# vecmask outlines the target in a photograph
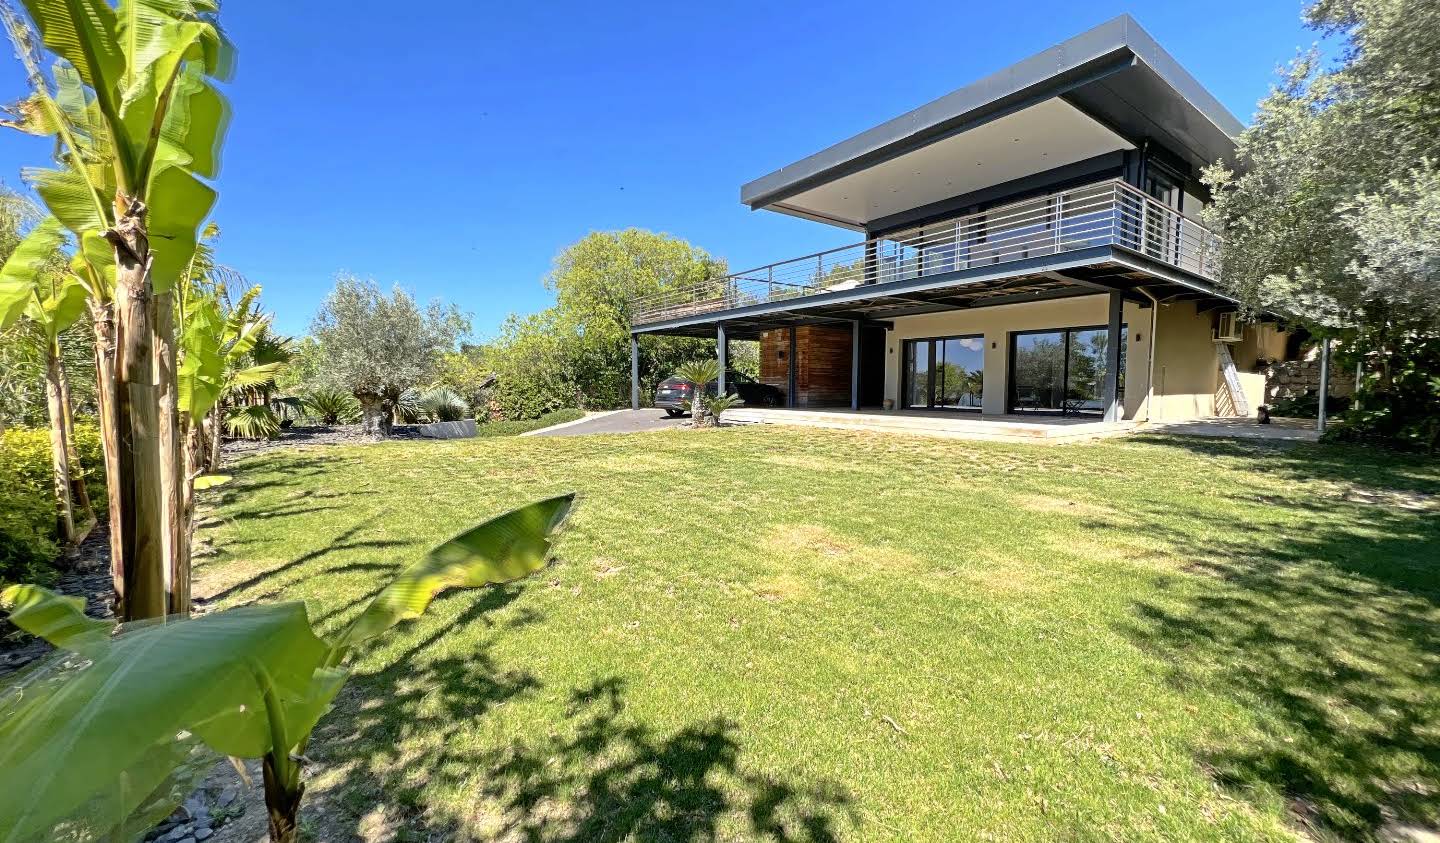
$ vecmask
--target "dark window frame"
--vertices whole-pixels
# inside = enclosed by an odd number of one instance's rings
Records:
[[[983,397],[985,387],[984,378],[985,354],[985,335],[981,333],[909,337],[902,340],[900,364],[901,400],[899,410],[918,410],[980,414],[983,407],[947,407],[935,405],[935,383],[936,343],[951,340],[975,339],[981,341],[982,369],[981,393]],[[928,365],[926,383],[927,406],[921,408],[912,406],[908,400],[910,393],[910,362],[913,345],[920,342],[929,343]]]
[[[1069,382],[1071,347],[1070,334],[1087,331],[1104,331],[1108,333],[1109,326],[1105,324],[1095,325],[1067,326],[1009,332],[1006,365],[1006,393],[1005,414],[1016,414],[1015,406],[1017,401],[1015,370],[1018,342],[1018,338],[1022,336],[1060,333],[1064,335],[1061,384],[1062,406],[1057,410],[1027,410],[1022,414],[1027,416],[1072,417],[1094,416],[1094,413],[1070,412],[1063,406],[1069,390]],[[1117,393],[1117,400],[1123,405],[1125,399],[1124,366],[1128,361],[1125,346],[1129,339],[1128,322],[1121,322],[1121,379]]]

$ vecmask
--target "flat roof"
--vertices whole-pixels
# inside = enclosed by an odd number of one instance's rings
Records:
[[[1244,125],[1211,94],[1128,15],[1123,14],[1081,34],[873,128],[748,183],[741,187],[741,201],[754,209],[775,205],[790,197],[977,128],[1005,116],[1058,97],[1134,144],[1150,137],[1197,169],[1234,152],[1234,140]]]

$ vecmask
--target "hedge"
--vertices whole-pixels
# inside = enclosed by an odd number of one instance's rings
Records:
[[[55,562],[60,553],[55,529],[57,514],[54,500],[49,431],[45,428],[9,428],[0,437],[0,581],[48,582],[55,578]],[[93,505],[104,514],[103,457],[98,429],[95,425],[77,424],[75,432],[76,447]]]
[[[489,437],[510,436],[584,418],[585,412],[581,409],[562,409],[545,413],[535,419],[494,421],[479,424],[477,428],[477,436],[481,438]]]

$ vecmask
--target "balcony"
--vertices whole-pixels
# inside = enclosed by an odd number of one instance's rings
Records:
[[[876,285],[984,268],[1104,246],[1116,247],[1213,282],[1218,274],[1220,238],[1196,222],[1121,181],[1111,180],[992,208],[978,214],[950,219],[842,247],[636,298],[632,303],[632,323],[637,326]]]

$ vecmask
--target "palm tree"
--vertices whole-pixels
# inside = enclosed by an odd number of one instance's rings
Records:
[[[198,232],[217,195],[202,179],[215,177],[229,108],[211,82],[228,71],[231,50],[218,26],[216,0],[121,0],[114,8],[105,0],[22,0],[29,23],[4,5],[0,10],[27,74],[32,96],[15,108],[12,128],[55,139],[57,169],[30,169],[24,174],[49,210],[73,236],[77,246],[75,269],[85,286],[95,328],[100,419],[108,479],[113,574],[122,618],[129,620],[189,609],[174,585],[188,577],[189,557],[182,543],[182,487],[186,485],[180,447],[173,289],[183,278],[195,250]],[[48,78],[41,69],[31,23],[58,60]]]
[[[719,380],[719,366],[717,360],[707,358],[689,362],[677,367],[675,376],[690,383],[693,389],[691,403],[692,425],[697,428],[702,426],[705,413],[705,402],[704,398],[707,386],[710,382]]]

